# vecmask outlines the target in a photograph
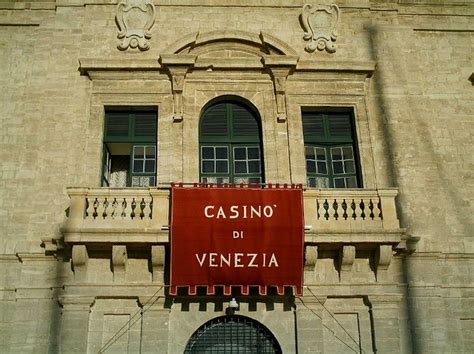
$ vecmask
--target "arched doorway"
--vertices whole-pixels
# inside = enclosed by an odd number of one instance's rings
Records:
[[[256,184],[264,182],[264,171],[260,118],[257,111],[252,105],[237,97],[227,96],[221,97],[207,105],[201,116],[199,131],[200,153],[200,176],[201,182],[210,183],[251,183]]]
[[[272,333],[262,324],[250,318],[243,316],[233,315],[231,316],[224,316],[213,319],[201,326],[191,337],[185,349],[185,353],[260,353],[265,354],[282,353],[281,347]]]

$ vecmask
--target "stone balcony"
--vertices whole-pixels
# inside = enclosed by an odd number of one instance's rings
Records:
[[[324,189],[308,189],[303,192],[304,202],[305,242],[305,269],[311,269],[320,255],[325,252],[337,257],[337,262],[341,270],[352,266],[357,252],[367,254],[371,257],[376,268],[386,269],[390,263],[394,250],[406,248],[405,232],[400,228],[395,203],[395,199],[398,193],[397,189]],[[149,250],[152,264],[163,267],[165,256],[165,249],[169,242],[170,216],[170,186],[163,187],[114,189],[110,188],[69,188],[68,193],[71,199],[68,218],[62,230],[64,237],[64,243],[72,247],[73,263],[80,264],[84,262],[90,249],[107,247],[112,249],[112,263],[120,263],[119,257],[126,256],[127,250],[138,247]]]

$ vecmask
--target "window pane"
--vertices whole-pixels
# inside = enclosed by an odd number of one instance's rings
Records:
[[[155,160],[146,160],[145,163],[145,172],[154,172],[155,168]]]
[[[316,177],[316,187],[319,188],[329,188],[329,178],[325,177]]]
[[[202,158],[205,159],[213,159],[214,157],[214,148],[212,147],[202,147]]]
[[[318,173],[321,174],[327,174],[327,172],[326,163],[324,162],[317,162]]]
[[[306,161],[307,172],[310,173],[316,173],[316,166],[314,162],[312,161]]]
[[[324,161],[326,161],[326,156],[325,149],[323,148],[316,148],[316,152],[317,160]]]
[[[154,177],[148,176],[132,176],[132,187],[147,187],[155,184]]]
[[[150,176],[148,177],[149,181],[149,185],[151,186],[155,186],[156,182],[155,183],[155,178],[154,176]]]
[[[358,186],[357,187],[357,182],[356,177],[349,177],[347,178],[346,179],[346,183],[348,188],[357,188]]]
[[[257,147],[251,147],[249,148],[248,149],[248,158],[251,159],[260,159],[259,148]]]
[[[246,148],[234,148],[234,159],[237,160],[245,160],[246,158]]]
[[[133,170],[133,172],[143,172],[143,160],[135,160],[133,164],[134,165]]]
[[[214,162],[212,161],[202,161],[202,172],[205,173],[214,173]]]
[[[227,151],[227,147],[216,147],[216,158],[219,159],[227,159],[228,157]]]
[[[242,183],[247,184],[249,181],[248,177],[235,177],[234,180],[235,183],[238,184]]]
[[[249,161],[248,163],[249,169],[249,173],[260,173],[260,161],[256,160],[252,161]]]
[[[344,178],[335,178],[334,181],[335,188],[345,188]]]
[[[353,159],[353,154],[352,147],[343,147],[343,149],[344,159],[351,160]]]
[[[334,162],[333,163],[333,170],[335,174],[340,174],[344,173],[343,169],[343,165],[342,162],[336,161]]]
[[[235,173],[247,173],[246,161],[236,161],[234,162],[235,166]]]
[[[306,159],[308,159],[315,160],[315,156],[314,149],[313,147],[306,147],[305,150]]]
[[[308,177],[307,183],[308,187],[314,187],[312,188],[316,187],[316,178],[312,177],[310,177],[309,179]]]
[[[325,177],[310,177],[307,182],[309,187],[316,188],[329,188],[329,179]]]
[[[144,155],[144,147],[142,146],[137,146],[135,147],[134,148],[134,158],[142,159]]]
[[[344,164],[345,172],[348,173],[354,173],[355,171],[354,161],[352,161],[348,160],[350,161],[345,161]]]
[[[155,147],[153,146],[150,146],[146,147],[146,158],[150,159],[154,159],[155,157]]]
[[[228,161],[226,160],[219,160],[217,161],[216,162],[216,172],[219,173],[228,173]]]
[[[331,155],[333,160],[342,160],[342,149],[338,147],[336,148],[331,148]]]

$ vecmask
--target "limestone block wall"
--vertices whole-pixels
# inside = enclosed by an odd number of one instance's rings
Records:
[[[172,86],[167,73],[153,70],[92,78],[79,71],[81,59],[105,60],[143,65],[143,61],[155,62],[172,43],[189,34],[221,30],[239,30],[257,34],[265,31],[290,46],[300,59],[322,65],[326,63],[375,62],[375,72],[361,80],[362,92],[354,92],[354,76],[334,78],[333,74],[289,75],[287,96],[288,120],[284,124],[276,122],[272,82],[265,72],[259,85],[251,82],[242,94],[261,108],[268,134],[268,180],[283,182],[287,180],[305,181],[304,161],[292,164],[290,154],[298,154],[302,141],[297,139],[300,105],[325,105],[329,103],[357,105],[357,114],[368,127],[363,147],[367,152],[367,182],[372,188],[398,187],[397,209],[401,224],[410,236],[420,237],[414,254],[395,257],[387,271],[376,278],[368,258],[356,258],[350,274],[341,278],[330,256],[319,258],[313,270],[305,272],[305,282],[349,332],[344,332],[319,302],[306,290],[304,298],[295,300],[299,320],[298,335],[299,352],[340,352],[342,343],[334,334],[353,344],[350,337],[360,336],[364,351],[395,352],[468,352],[473,345],[473,270],[472,179],[473,84],[469,79],[473,72],[474,6],[468,2],[446,1],[435,4],[421,1],[335,1],[342,11],[335,52],[306,52],[299,18],[303,2],[294,0],[267,1],[155,0],[156,14],[148,51],[117,50],[116,1],[108,0],[0,1],[0,235],[0,352],[94,352],[121,323],[138,312],[159,287],[145,290],[152,278],[145,261],[131,258],[124,281],[117,287],[108,259],[91,257],[87,281],[77,282],[69,253],[45,252],[41,239],[59,239],[69,203],[66,186],[99,187],[104,106],[143,105],[158,107],[159,181],[194,180],[197,175],[197,126],[199,110],[217,91],[214,83],[208,83],[208,92],[200,81],[184,83],[184,122],[173,122]],[[149,353],[160,347],[172,353],[181,351],[187,332],[179,332],[181,323],[191,314],[164,301],[156,303],[143,317],[143,323],[127,332],[129,351],[136,350],[138,332],[142,331],[142,350]],[[292,310],[276,308],[242,312],[261,321],[278,333],[286,352],[292,352],[295,345]],[[206,310],[192,307],[191,315],[196,325],[222,312]],[[227,83],[217,89],[232,92],[237,87]],[[240,82],[246,78],[238,75],[227,79]],[[279,323],[278,310],[283,314],[284,324]],[[182,339],[171,338],[174,332]]]

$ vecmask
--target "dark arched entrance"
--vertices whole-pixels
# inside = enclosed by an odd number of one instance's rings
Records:
[[[231,316],[224,316],[213,319],[201,326],[191,337],[185,349],[185,353],[260,353],[264,354],[275,353],[282,353],[281,348],[273,334],[264,326],[260,323],[248,317],[235,315]]]

